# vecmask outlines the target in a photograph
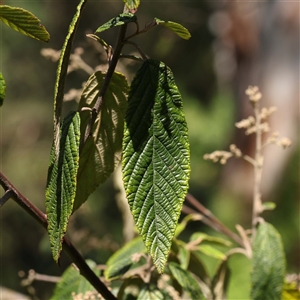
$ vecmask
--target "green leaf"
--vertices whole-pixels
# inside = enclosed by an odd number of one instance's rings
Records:
[[[136,12],[137,9],[140,4],[140,0],[123,0],[123,1],[125,4],[128,10],[133,13]]]
[[[5,98],[6,90],[6,83],[4,79],[3,75],[0,71],[0,108],[3,104],[4,98]]]
[[[199,216],[195,214],[190,214],[186,216],[185,216],[182,221],[178,224],[176,229],[175,234],[175,235],[173,236],[178,237],[186,227],[189,222],[193,221],[200,220]]]
[[[226,299],[226,294],[229,281],[230,271],[228,267],[227,259],[223,261],[221,261],[217,268],[216,273],[212,281],[212,287],[214,298],[215,299]]]
[[[170,29],[176,34],[180,37],[184,39],[188,40],[191,36],[190,32],[183,26],[181,24],[171,21],[164,21],[157,18],[155,18],[155,21],[157,25],[162,25]]]
[[[297,274],[294,274],[294,280],[288,282],[284,282],[283,293],[282,291],[282,296],[281,300],[299,300],[300,298],[300,288]]]
[[[148,285],[143,285],[138,295],[137,300],[163,300],[165,299],[164,294],[160,291],[156,285],[152,284],[146,284]]]
[[[191,299],[202,299],[203,297],[200,287],[196,280],[193,277],[190,272],[187,271],[180,267],[181,266],[176,263],[172,262],[170,262],[168,266],[172,274],[181,287],[190,295]]]
[[[186,247],[186,243],[181,242],[181,243],[178,244],[179,247],[178,258],[180,262],[180,264],[183,269],[187,269],[189,264],[190,258],[190,252]]]
[[[229,241],[225,239],[219,237],[213,236],[200,232],[196,232],[195,234],[194,232],[190,238],[190,241],[194,241],[199,240],[199,243],[205,242],[209,242],[209,244],[213,244],[222,245],[229,247],[233,244]]]
[[[124,121],[127,105],[128,84],[125,76],[119,73],[115,72],[112,77],[99,113],[96,119],[91,136],[87,140],[81,152],[80,157],[78,176],[78,183],[74,207],[74,211],[78,208],[99,185],[106,180],[119,164],[121,160],[121,156]],[[104,80],[105,75],[99,71],[92,75],[90,77],[84,88],[79,105],[79,110],[87,107],[92,109],[97,101],[100,90]],[[86,127],[90,120],[91,115],[91,111],[81,111],[81,134],[84,135]]]
[[[69,218],[72,212],[76,189],[77,179],[77,173],[79,165],[79,154],[80,132],[80,117],[78,112],[72,112],[64,118],[60,134],[60,142],[59,157],[56,158],[55,149],[54,145],[51,150],[46,191],[46,207],[48,226],[48,230],[53,258],[57,262],[59,259],[62,246],[62,242],[66,231]]]
[[[162,273],[168,256],[180,213],[188,188],[188,183],[190,171],[190,165],[188,131],[183,110],[181,96],[175,83],[172,72],[164,63],[153,60],[146,60],[135,76],[131,86],[128,103],[123,142],[123,154],[122,163],[123,179],[127,197],[135,222],[158,271]]]
[[[257,233],[253,243],[253,257],[251,279],[252,284],[251,295],[251,299],[256,300],[272,300],[281,299],[281,295],[282,291],[285,272],[285,259],[283,247],[280,235],[272,225],[266,222],[259,225]]]
[[[21,8],[17,7],[13,7],[6,5],[0,5],[0,20],[7,25],[13,29],[27,36],[43,41],[48,42],[50,38],[49,34],[43,25],[42,25],[40,20],[30,12]]]
[[[126,12],[126,13],[119,14],[118,16],[111,19],[107,22],[99,27],[95,32],[95,33],[99,33],[109,29],[113,27],[119,26],[132,22],[136,22],[137,19],[135,15],[131,13]]]
[[[107,267],[104,273],[106,280],[112,280],[120,277],[126,273],[135,262],[133,255],[137,254],[141,254],[147,252],[141,238],[139,237],[127,243],[124,247],[120,249],[111,256],[107,262]]]
[[[201,245],[196,248],[201,252],[206,255],[217,259],[224,260],[226,259],[226,255],[220,251],[213,247],[209,245]]]
[[[272,202],[263,202],[262,205],[262,209],[263,211],[268,210],[274,210],[276,207],[276,203]]]
[[[196,275],[198,277],[205,283],[210,285],[210,279],[207,268],[206,267],[202,261],[201,255],[196,251],[191,251],[190,254],[190,259],[188,269],[190,271]]]
[[[103,299],[98,297],[98,293],[90,283],[80,274],[79,270],[75,269],[73,265],[69,266],[63,274],[61,279],[56,286],[53,294],[50,300],[74,300],[76,296],[81,294],[80,299]],[[95,262],[88,260],[87,263],[89,266],[95,273],[98,277],[100,274],[99,270]]]
[[[74,38],[77,26],[78,26],[80,16],[85,4],[86,4],[87,0],[81,0],[77,7],[77,10],[70,24],[67,35],[64,42],[61,52],[59,60],[57,69],[55,86],[54,91],[54,143],[56,158],[60,154],[58,153],[59,145],[59,132],[61,121],[61,116],[62,108],[64,93],[64,86],[67,73],[69,59],[71,52],[72,45]]]
[[[107,52],[110,46],[101,38],[94,34],[86,34],[86,36],[96,41],[103,46],[103,47]]]

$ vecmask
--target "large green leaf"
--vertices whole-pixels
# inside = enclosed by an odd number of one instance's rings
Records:
[[[63,300],[86,299],[92,299],[96,300],[99,299],[103,299],[100,295],[98,298],[98,292],[94,288],[80,273],[78,269],[75,269],[73,265],[69,266],[63,274],[61,279],[56,286],[53,294],[50,300]],[[87,263],[92,270],[94,271],[97,276],[99,276],[99,270],[95,262],[89,260]]]
[[[124,247],[120,249],[111,256],[107,262],[107,267],[104,273],[106,279],[108,280],[112,280],[118,278],[127,272],[131,266],[132,265],[134,264],[135,260],[133,259],[133,255],[138,254],[145,253],[146,251],[145,247],[141,238],[139,237],[127,243]]]
[[[81,0],[77,7],[77,10],[70,24],[67,35],[64,42],[61,52],[59,60],[57,69],[55,86],[54,91],[54,144],[57,158],[59,154],[58,152],[59,146],[59,132],[61,120],[61,116],[62,108],[64,93],[64,86],[67,73],[69,59],[71,52],[72,45],[81,14],[85,4],[86,4],[87,0]]]
[[[172,274],[181,287],[190,295],[191,299],[203,299],[203,295],[199,285],[190,272],[187,271],[180,267],[181,266],[176,263],[172,262],[169,263],[169,268]]]
[[[102,32],[113,27],[120,26],[131,22],[135,22],[137,19],[135,15],[131,13],[127,12],[125,13],[119,14],[118,16],[111,19],[107,22],[99,27],[95,32],[98,33]]]
[[[13,29],[27,36],[43,41],[48,42],[50,38],[49,34],[43,25],[42,25],[40,20],[30,12],[21,8],[17,7],[13,7],[6,5],[0,5],[0,20],[7,25]]]
[[[122,161],[123,179],[128,200],[135,222],[159,272],[163,272],[177,224],[183,202],[187,192],[190,169],[188,131],[183,110],[181,96],[175,83],[172,72],[164,63],[153,60],[146,60],[137,73],[132,83],[129,95],[123,142],[123,157]]]
[[[72,113],[66,117],[61,126],[61,115],[64,92],[64,85],[67,72],[69,58],[76,28],[83,8],[87,0],[81,0],[77,8],[77,10],[69,27],[69,30],[62,48],[57,69],[56,80],[54,92],[54,140],[50,155],[50,166],[48,172],[48,181],[46,191],[46,207],[48,222],[48,230],[52,254],[55,261],[59,259],[62,246],[62,241],[66,231],[69,218],[72,212],[75,198],[77,179],[77,174],[79,163],[80,118],[78,113]]]
[[[87,140],[80,155],[80,164],[78,174],[78,183],[74,208],[75,211],[100,184],[106,180],[118,165],[121,160],[122,141],[124,125],[124,119],[127,106],[127,102],[128,84],[125,76],[119,73],[115,72],[112,77],[99,113],[96,119],[91,136]],[[83,91],[79,105],[79,109],[88,108],[93,108],[97,100],[105,75],[99,71],[92,75],[87,82]],[[81,133],[84,134],[86,126],[90,120],[91,112],[85,109],[81,114]]]
[[[272,300],[281,299],[285,272],[285,259],[283,247],[280,235],[272,225],[267,222],[260,224],[253,244],[253,256],[251,280],[252,284],[251,295],[251,299],[256,300]]]
[[[130,12],[135,12],[140,4],[140,0],[123,0],[123,1],[125,4],[127,8]]]
[[[157,18],[155,18],[155,21],[157,25],[161,25],[166,27],[170,29],[180,37],[184,39],[188,40],[191,36],[190,32],[183,26],[181,24],[171,21],[167,21],[161,20]]]
[[[80,132],[80,117],[78,112],[71,112],[64,119],[60,133],[60,146],[58,160],[56,157],[54,144],[51,150],[46,191],[46,207],[48,226],[48,230],[52,254],[55,261],[59,260],[60,254],[62,247],[62,242],[66,231],[69,218],[72,212],[75,196],[77,180],[77,173],[79,165],[79,154]]]
[[[6,83],[3,76],[1,72],[0,73],[0,108],[3,104],[4,98],[5,98],[6,88]]]

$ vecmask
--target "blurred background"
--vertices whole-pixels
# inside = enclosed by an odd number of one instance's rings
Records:
[[[292,140],[292,146],[285,150],[273,145],[266,148],[262,184],[262,200],[275,202],[277,206],[273,212],[264,212],[263,217],[274,225],[281,234],[287,257],[287,273],[299,272],[300,253],[299,184],[299,17],[299,3],[278,1],[249,1],[245,2],[229,1],[142,1],[137,16],[141,28],[157,17],[163,20],[175,21],[187,27],[193,36],[186,42],[165,28],[158,27],[134,39],[149,57],[163,61],[172,69],[183,98],[191,145],[191,167],[190,192],[216,215],[226,226],[235,232],[235,223],[250,229],[251,222],[253,175],[251,167],[241,160],[232,159],[224,166],[203,160],[203,154],[218,150],[227,150],[230,144],[235,143],[245,154],[254,155],[254,138],[235,128],[234,123],[253,113],[244,92],[249,85],[258,85],[263,95],[262,103],[263,107],[275,106],[279,109],[269,118],[271,129]],[[6,98],[0,112],[0,169],[27,198],[44,211],[44,194],[50,149],[53,135],[52,120],[54,83],[57,63],[40,55],[43,48],[60,49],[79,1],[15,1],[3,0],[2,4],[21,7],[34,13],[51,34],[51,41],[47,44],[32,40],[0,23],[0,68],[6,80],[7,86]],[[26,294],[31,293],[33,299],[49,299],[55,284],[34,282],[29,291],[21,286],[21,275],[31,270],[58,277],[71,262],[66,255],[62,255],[61,266],[57,266],[52,259],[46,231],[11,200],[0,211],[0,285]],[[116,199],[119,192],[113,177],[100,187],[71,219],[68,232],[71,240],[85,257],[93,259],[100,264],[105,264],[109,256],[124,243],[122,214]],[[73,48],[83,48],[82,59],[92,68],[105,68],[104,53],[86,34],[94,32],[99,26],[124,10],[122,1],[100,1],[88,1],[82,16]],[[238,256],[230,262],[232,269],[232,280],[229,287],[228,299],[247,299],[249,264],[246,259]],[[66,93],[71,89],[80,89],[89,76],[88,72],[78,69],[67,76]],[[130,81],[138,67],[137,63],[121,59],[118,69],[125,73]],[[189,225],[185,239],[195,230],[213,233],[211,229],[199,222]],[[114,45],[118,30],[112,29],[100,35],[107,43]],[[66,110],[76,107],[76,102],[72,100],[65,103]],[[123,52],[132,54],[136,49],[126,46]],[[133,24],[128,30],[135,29]]]

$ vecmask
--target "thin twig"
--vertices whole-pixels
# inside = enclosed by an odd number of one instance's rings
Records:
[[[261,117],[260,113],[259,102],[253,103],[255,117],[256,137],[256,149],[255,154],[254,175],[254,180],[253,197],[253,201],[252,224],[252,235],[251,239],[253,243],[256,233],[257,218],[258,218],[260,212],[261,202],[259,195],[260,195],[260,189],[262,170],[263,162],[263,158],[261,153],[262,145],[262,130],[260,125],[261,121]]]
[[[71,259],[76,265],[80,271],[80,274],[86,278],[91,284],[105,299],[110,300],[117,300],[117,298],[111,293],[103,282],[96,275],[90,268],[76,248],[72,244],[65,236],[63,243],[63,250],[68,254]],[[0,184],[5,191],[11,190],[11,198],[39,223],[47,230],[47,218],[45,214],[41,211],[25,197],[21,194],[5,176],[0,170]]]
[[[127,24],[125,24],[121,26],[117,40],[116,46],[114,50],[112,58],[110,62],[109,67],[107,72],[102,86],[97,100],[92,110],[92,115],[90,121],[87,126],[86,128],[83,145],[84,144],[85,144],[88,138],[91,134],[93,126],[100,111],[104,98],[113,75],[124,44],[124,39],[126,32]]]
[[[211,212],[211,211],[206,208],[193,196],[189,193],[186,196],[186,200],[198,210],[207,220],[202,219],[203,222],[210,226],[214,229],[226,235],[232,239],[237,243],[242,246],[244,246],[244,244],[240,237],[233,232],[229,229],[216,218]]]
[[[35,270],[29,270],[28,275],[26,278],[22,279],[21,284],[23,286],[27,286],[31,285],[34,281],[42,281],[52,283],[58,283],[61,279],[61,277],[55,276],[51,276],[49,275],[36,273]],[[20,272],[23,273],[23,272],[24,271]],[[24,274],[25,276],[25,273]]]
[[[255,166],[256,162],[253,158],[247,155],[243,155],[242,158],[246,161],[250,163],[251,165]]]
[[[144,29],[140,31],[138,30],[134,33],[125,38],[126,42],[127,41],[132,38],[145,33],[156,26],[158,24],[154,21],[153,21],[147,25]]]
[[[144,60],[148,59],[147,58],[147,57],[140,47],[134,42],[130,41],[126,41],[126,44],[129,44],[135,47],[136,48],[143,59]]]
[[[0,198],[0,208],[10,199],[12,198],[12,192],[11,190],[7,190],[4,195]]]

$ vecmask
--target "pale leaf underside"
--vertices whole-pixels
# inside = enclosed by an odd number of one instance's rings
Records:
[[[95,189],[109,177],[121,161],[121,154],[125,112],[127,107],[127,101],[128,85],[125,76],[119,73],[115,72],[112,77],[98,116],[93,127],[92,134],[87,140],[80,155],[80,165],[78,173],[78,184],[74,209],[75,210],[82,204]],[[86,84],[82,94],[79,106],[80,110],[84,108],[93,108],[97,100],[104,78],[106,74],[99,71],[92,75]],[[88,109],[81,112],[82,125],[81,128],[82,135],[84,134],[86,126],[90,120],[91,113]]]

